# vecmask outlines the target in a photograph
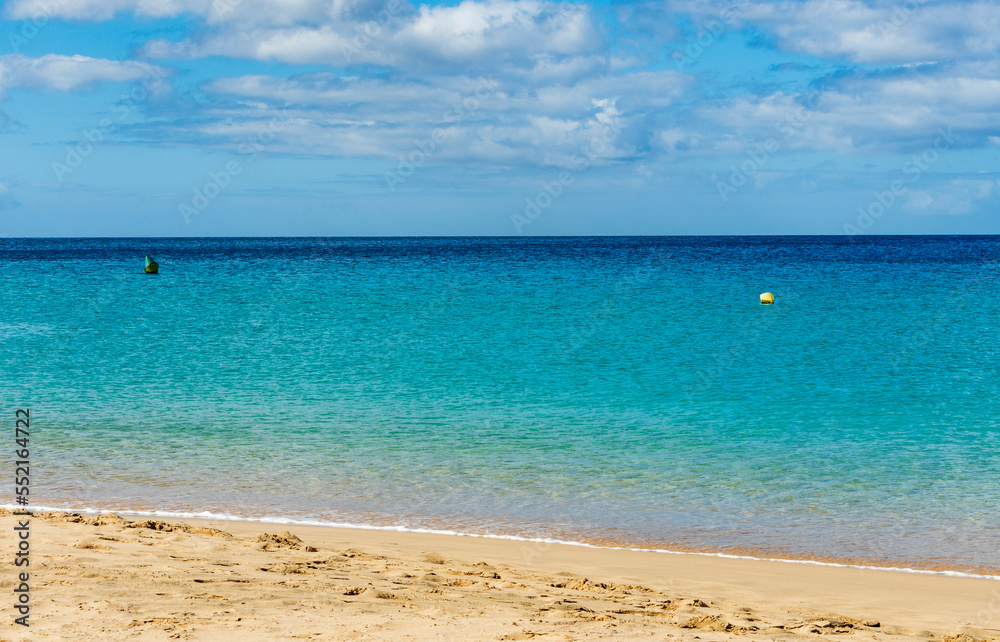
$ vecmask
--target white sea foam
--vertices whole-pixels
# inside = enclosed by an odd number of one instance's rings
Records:
[[[471,533],[442,529],[431,529],[402,526],[379,526],[370,524],[289,518],[277,516],[249,517],[206,511],[196,512],[112,510],[92,508],[40,506],[32,506],[31,511],[53,511],[97,515],[113,513],[124,516],[199,519],[221,521],[248,522],[300,526],[310,526],[441,535],[573,546],[605,550],[622,550],[677,555],[685,555],[773,562],[919,574],[982,579],[1000,581],[1000,576],[969,573],[949,570],[938,571],[933,570],[848,564],[810,560],[771,558],[729,554],[680,551],[661,549],[601,546],[583,542],[550,538],[534,538],[525,536]],[[0,508],[11,510],[22,510],[25,508],[10,504],[2,504]]]

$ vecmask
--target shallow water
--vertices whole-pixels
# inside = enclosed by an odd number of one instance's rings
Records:
[[[1000,456],[996,406],[1000,384],[1000,237],[663,237],[540,239],[0,239],[0,385],[13,428],[14,407],[32,407],[33,501],[39,505],[198,512],[450,529],[594,541],[937,564],[955,568],[999,566]],[[141,274],[146,253],[161,263],[159,276]],[[757,303],[764,290],[776,294],[773,307]]]

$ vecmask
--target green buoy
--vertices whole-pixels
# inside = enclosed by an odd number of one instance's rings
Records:
[[[150,274],[158,274],[159,264],[153,260],[147,255],[145,258],[145,273]]]

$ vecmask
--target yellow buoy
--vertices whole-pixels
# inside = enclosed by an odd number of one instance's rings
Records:
[[[760,304],[774,304],[774,298],[773,294],[769,292],[765,292],[760,295]]]
[[[158,274],[158,264],[147,255],[145,258],[145,266],[144,271],[148,274]]]

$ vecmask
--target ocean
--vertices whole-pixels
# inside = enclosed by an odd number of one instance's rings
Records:
[[[621,546],[1000,574],[1000,411],[1000,237],[872,237],[0,239],[0,384],[13,450],[15,408],[32,409],[31,506],[434,530]],[[161,264],[158,276],[142,273],[146,254]],[[759,304],[762,292],[773,292],[775,305]]]

